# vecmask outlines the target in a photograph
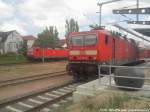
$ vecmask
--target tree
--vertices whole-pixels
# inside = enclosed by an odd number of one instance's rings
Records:
[[[70,20],[66,20],[66,26],[65,24],[66,32],[65,37],[68,38],[70,33],[73,32],[78,32],[79,30],[79,26],[77,21],[75,21],[72,17]]]
[[[58,47],[59,43],[58,32],[56,27],[50,26],[49,28],[47,27],[40,33],[38,34],[38,38],[35,42],[35,46],[38,46],[44,48],[49,47],[53,48]]]
[[[22,48],[18,50],[18,53],[23,55],[26,56],[28,48],[27,44],[27,40],[23,40],[22,47]]]

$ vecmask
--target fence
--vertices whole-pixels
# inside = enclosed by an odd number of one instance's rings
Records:
[[[121,66],[105,65],[98,65],[98,69],[99,83],[100,84],[104,86],[114,87],[126,89],[130,89],[139,90],[150,91],[150,65],[149,67],[143,66]],[[124,79],[122,78],[126,79],[127,82],[129,80],[136,81],[134,80],[138,81],[136,80],[144,81],[144,86],[142,87],[138,87],[126,86],[122,86],[115,84],[115,79],[114,81],[115,77],[117,80],[117,78]],[[138,77],[131,73],[132,75],[129,76],[128,74],[128,76],[124,75],[116,75],[112,72],[112,68],[116,70],[117,69],[119,70],[120,68],[120,70],[125,68],[126,69],[128,70],[135,69],[139,71],[142,71],[144,75],[143,77]],[[107,68],[108,72],[107,74],[103,74],[102,72],[102,68]],[[101,80],[103,80],[102,76],[103,77],[107,78],[107,81],[105,82]],[[125,81],[124,83],[126,83]]]

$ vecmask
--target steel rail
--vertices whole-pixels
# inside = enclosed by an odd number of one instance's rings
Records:
[[[40,105],[36,106],[35,107],[30,109],[24,112],[34,112],[39,111],[43,108],[49,105],[51,105],[55,103],[60,101],[61,100],[66,98],[72,95],[73,91],[69,92],[63,95],[48,101]]]
[[[37,80],[44,79],[50,77],[48,78],[52,78],[65,75],[66,73],[67,75],[66,71],[58,71],[60,72],[56,72],[41,74],[35,75],[23,77],[12,79],[1,81],[0,82],[0,88],[11,85],[24,83]]]
[[[17,62],[19,63],[15,62],[13,63],[0,63],[0,66],[9,66],[16,65],[20,65],[33,64],[38,64],[40,62]]]
[[[34,62],[27,61],[25,62],[21,62],[7,63],[0,63],[0,66],[7,66],[18,65],[22,65],[35,64],[40,64],[44,62],[40,61]],[[54,61],[49,61],[44,63],[49,63],[62,62],[66,60],[56,60],[58,61],[52,60]]]
[[[31,92],[18,96],[17,96],[10,98],[5,99],[1,101],[0,102],[0,110],[5,108],[7,106],[15,104],[22,101],[22,102],[30,98],[36,97],[36,96],[45,94],[45,93],[54,91],[55,90],[60,89],[66,87],[68,87],[70,85],[76,84],[76,82],[72,80],[71,80],[67,82],[66,82],[63,84],[56,85],[52,87],[53,86],[46,87],[48,88],[43,88],[43,89]],[[71,95],[72,93],[75,89],[74,90],[70,90],[70,92],[68,92],[65,94],[59,96],[43,103],[33,107],[33,108],[26,109],[25,111],[21,111],[24,112],[31,112],[43,109],[43,108],[48,106],[49,105],[53,104],[60,101],[60,100],[65,98]]]

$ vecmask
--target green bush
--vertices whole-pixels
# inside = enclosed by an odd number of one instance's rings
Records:
[[[27,49],[25,48],[20,48],[22,49],[18,50],[18,53],[25,56],[27,55]]]
[[[10,53],[2,54],[0,56],[0,64],[11,63],[25,62],[26,61],[26,57],[22,54],[15,53],[9,52]]]

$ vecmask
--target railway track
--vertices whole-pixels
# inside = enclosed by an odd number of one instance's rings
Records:
[[[0,66],[6,66],[19,65],[24,65],[32,63],[30,62],[20,62],[16,63],[0,63]],[[37,61],[37,63],[38,63],[38,62]],[[35,64],[36,64],[36,63],[35,62]]]
[[[0,63],[0,66],[9,66],[18,65],[22,65],[35,64],[40,64],[44,62],[40,61],[34,62],[26,61],[28,62],[24,62],[12,63]],[[59,60],[55,61],[48,61],[43,63],[52,63],[59,62],[63,62],[65,60]]]
[[[51,73],[41,74],[29,76],[23,77],[12,79],[1,81],[0,82],[0,88],[11,85],[19,84],[28,82],[42,79],[48,78],[52,78],[62,76],[67,74],[66,71],[58,71],[60,72],[55,72]]]
[[[62,85],[58,85],[55,87],[50,87],[40,90],[23,95],[11,98],[12,99],[6,99],[0,102],[0,112],[53,112],[52,110],[55,108],[57,108],[63,104],[63,103],[69,101],[67,100],[72,100],[71,96],[73,91],[75,91],[76,86],[77,86],[80,84],[72,81],[70,82],[68,82]]]

